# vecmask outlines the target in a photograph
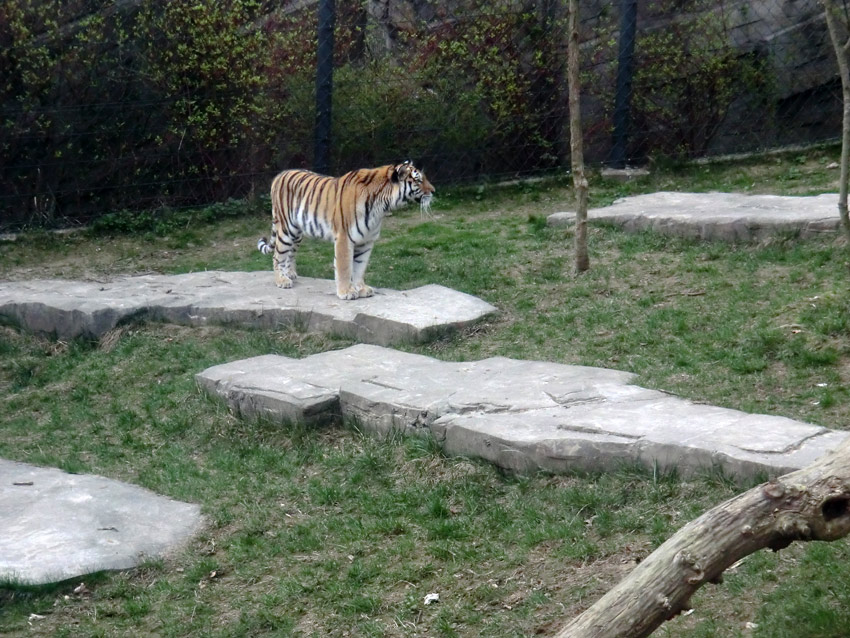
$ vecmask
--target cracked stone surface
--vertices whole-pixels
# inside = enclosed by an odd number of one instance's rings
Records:
[[[268,355],[211,367],[195,376],[199,386],[214,396],[222,397],[235,412],[245,417],[325,423],[351,417],[367,430],[382,434],[394,429],[432,433],[448,454],[484,458],[504,468],[520,472],[613,469],[625,462],[678,469],[684,474],[720,466],[731,475],[747,477],[762,473],[776,475],[804,467],[841,442],[849,434],[777,416],[760,415],[690,402],[670,394],[635,386],[630,373],[607,369],[518,360],[497,357],[471,362],[448,362],[369,345],[360,345],[298,359]]]
[[[183,544],[200,530],[203,523],[199,506],[168,499],[140,487],[94,475],[69,474],[60,470],[0,460],[0,583],[36,585],[61,581],[104,570],[129,569],[147,559],[165,556]]]
[[[650,230],[664,234],[695,239],[734,241],[759,241],[780,233],[787,233],[803,237],[838,232],[840,225],[837,194],[830,193],[813,196],[748,195],[735,193],[696,193],[659,192],[622,198],[609,207],[588,210],[588,220],[609,223],[631,231]],[[564,212],[551,214],[548,219],[549,225],[568,225],[574,223],[575,213]]]
[[[40,280],[0,283],[0,317],[30,331],[66,339],[82,336],[98,338],[121,323],[135,318],[191,325],[230,323],[266,328],[294,325],[310,332],[330,333],[380,345],[425,341],[446,330],[461,328],[496,312],[494,307],[478,298],[437,285],[428,285],[406,291],[379,289],[374,297],[342,302],[336,297],[333,281],[300,277],[293,289],[283,290],[274,286],[272,272],[230,272],[209,271],[175,275],[151,275],[117,278],[108,282],[90,282],[59,280]]]

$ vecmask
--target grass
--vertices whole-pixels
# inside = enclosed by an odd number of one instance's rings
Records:
[[[745,487],[717,474],[680,478],[627,467],[605,475],[516,477],[474,461],[444,458],[432,440],[397,436],[384,440],[362,437],[355,427],[316,429],[237,420],[220,404],[198,394],[192,376],[210,365],[270,352],[299,357],[351,343],[297,332],[141,324],[122,327],[98,342],[53,342],[0,327],[0,457],[115,477],[201,506],[210,524],[182,554],[131,571],[87,576],[85,591],[74,593],[79,580],[47,587],[0,587],[0,634],[11,636],[518,636],[554,634],[564,621],[591,603],[682,524]],[[398,289],[436,282],[483,297],[501,309],[499,317],[466,333],[406,349],[453,361],[496,355],[618,368],[638,373],[640,383],[696,400],[847,429],[850,400],[850,301],[847,245],[839,238],[798,241],[787,236],[758,245],[706,244],[593,226],[590,233],[591,271],[573,276],[571,231],[546,227],[545,216],[573,205],[566,180],[441,192],[433,221],[402,211],[388,220],[369,269],[370,284]],[[842,636],[849,621],[848,542],[794,546],[780,553],[749,556],[720,586],[707,586],[694,597],[695,612],[658,630],[661,636]],[[265,215],[237,215],[230,204],[225,215],[139,226],[132,235],[26,236],[26,240],[0,246],[0,278],[101,277],[154,270],[173,273],[202,269],[269,270],[268,258],[255,252],[256,236],[268,231]],[[736,163],[656,170],[649,179],[624,185],[595,178],[590,185],[594,206],[625,195],[656,190],[724,190],[802,194],[834,190],[836,148]],[[298,258],[300,274],[331,278],[331,245],[305,241]],[[424,605],[428,593],[439,593],[439,603]]]

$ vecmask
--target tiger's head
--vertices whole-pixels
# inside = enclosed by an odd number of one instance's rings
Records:
[[[415,167],[409,159],[395,166],[392,173],[392,181],[400,184],[402,196],[405,202],[414,201],[420,204],[421,210],[425,213],[430,212],[430,206],[435,190],[423,172]]]

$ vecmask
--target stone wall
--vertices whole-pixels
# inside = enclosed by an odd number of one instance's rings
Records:
[[[730,2],[722,0],[700,2],[701,11],[686,11],[697,3],[664,3],[639,0],[636,65],[643,64],[641,40],[690,22],[712,20],[737,59],[761,64],[764,82],[756,89],[745,84],[744,77],[737,95],[728,104],[718,106],[723,109],[708,136],[705,154],[714,155],[809,143],[838,138],[841,126],[841,94],[835,59],[821,6],[816,0],[747,0]],[[582,3],[584,57],[595,61],[594,78],[606,78],[609,85],[616,72],[616,51],[611,47],[607,58],[600,60],[598,51],[619,38],[619,3],[600,2]],[[585,91],[583,111],[587,128],[592,130],[609,121],[613,103],[613,89],[594,91],[592,86]],[[649,130],[639,130],[639,121],[632,130],[633,136],[652,135]],[[669,77],[669,83],[681,83],[687,80],[684,69],[682,75]],[[595,141],[603,149],[608,141],[601,138]],[[703,96],[709,109],[710,96]]]

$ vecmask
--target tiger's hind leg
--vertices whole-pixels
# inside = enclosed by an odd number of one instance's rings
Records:
[[[291,288],[297,276],[295,259],[298,248],[302,239],[302,235],[281,231],[275,237],[273,264],[276,286],[283,288]]]

